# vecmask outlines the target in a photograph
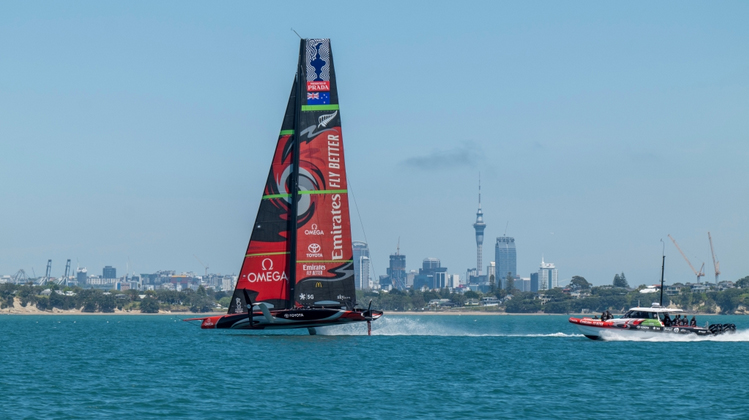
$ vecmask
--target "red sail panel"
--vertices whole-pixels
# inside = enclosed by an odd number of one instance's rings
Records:
[[[229,309],[228,313],[247,313],[245,294],[254,302],[266,302],[277,308],[289,307],[289,281],[291,258],[290,222],[291,206],[291,183],[294,140],[294,127],[296,80],[289,99],[286,113],[275,151],[258,212]]]
[[[302,94],[298,127],[299,137],[299,190],[296,255],[296,278],[293,298],[296,306],[330,305],[332,300],[342,305],[353,306],[355,299],[353,259],[348,198],[341,122],[330,41],[326,39],[307,39],[302,42],[300,56],[301,79],[307,81],[302,86]]]

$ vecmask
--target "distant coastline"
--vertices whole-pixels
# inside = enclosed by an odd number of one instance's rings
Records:
[[[14,298],[14,307],[0,309],[0,315],[86,315],[146,315],[150,316],[169,315],[178,315],[208,317],[206,316],[224,315],[226,312],[206,312],[200,313],[196,312],[182,311],[177,312],[173,311],[160,311],[157,313],[145,313],[138,311],[131,311],[115,309],[114,312],[84,312],[80,309],[63,310],[56,308],[49,310],[41,310],[32,304],[27,304],[25,307],[21,306],[20,299]]]
[[[145,313],[138,311],[132,311],[116,309],[112,312],[84,312],[80,309],[63,310],[56,308],[49,310],[41,310],[31,303],[21,307],[19,298],[15,298],[13,307],[0,309],[0,315],[116,315],[137,315],[160,316],[166,315],[177,316],[203,317],[224,315],[227,312],[201,312],[179,311],[165,311],[161,310],[157,313]],[[445,311],[389,311],[385,310],[383,315],[390,316],[508,316],[584,316],[591,317],[597,315],[589,313],[584,314],[580,313],[544,313],[540,312],[528,313],[511,313],[496,311],[457,310]],[[717,315],[712,313],[690,312],[688,314],[703,315]]]
[[[441,315],[475,316],[513,316],[518,315],[527,316],[569,315],[580,315],[578,314],[561,314],[539,313],[513,313],[499,312],[477,311],[402,311],[384,311],[384,315],[392,316],[407,315],[411,316],[416,315],[426,315],[430,316]]]

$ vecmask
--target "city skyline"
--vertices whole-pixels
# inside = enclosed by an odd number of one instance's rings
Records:
[[[399,237],[401,251],[415,260],[433,256],[457,273],[476,265],[475,220],[475,178],[481,172],[485,239],[508,235],[517,239],[519,275],[535,267],[541,254],[562,269],[562,280],[579,274],[595,285],[610,284],[615,273],[625,272],[633,284],[655,284],[660,277],[661,243],[670,233],[696,267],[705,262],[706,280],[713,278],[708,230],[721,264],[721,279],[735,280],[749,274],[745,253],[749,218],[743,212],[749,198],[739,180],[748,178],[747,105],[749,57],[743,54],[749,34],[743,18],[749,9],[745,3],[718,4],[591,4],[582,8],[551,2],[536,4],[481,3],[467,6],[446,2],[432,2],[430,15],[413,22],[423,5],[388,3],[363,5],[342,3],[327,12],[309,12],[330,23],[323,29],[308,16],[290,18],[283,4],[222,4],[181,9],[179,20],[165,4],[73,4],[40,8],[20,2],[1,5],[0,25],[2,104],[0,184],[0,272],[11,275],[20,269],[42,275],[48,258],[59,274],[66,259],[99,272],[105,263],[147,273],[168,266],[204,272],[195,255],[217,272],[238,273],[260,200],[291,83],[299,40],[289,26],[305,37],[329,37],[335,50],[350,195],[353,238],[369,243],[374,279],[385,272]],[[666,282],[690,281],[694,274],[673,246],[666,244]]]

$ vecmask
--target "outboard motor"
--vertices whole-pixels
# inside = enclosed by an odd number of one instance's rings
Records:
[[[736,328],[735,324],[731,324],[727,323],[728,324],[713,324],[708,327],[708,329],[712,334],[716,335],[721,334],[727,332],[735,332]]]

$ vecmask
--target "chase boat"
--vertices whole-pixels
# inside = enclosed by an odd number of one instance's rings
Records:
[[[714,324],[704,327],[685,325],[671,325],[671,315],[679,315],[684,312],[679,309],[664,308],[658,303],[653,303],[653,307],[633,307],[620,318],[615,318],[604,320],[588,317],[580,318],[570,317],[569,322],[576,325],[585,337],[595,340],[604,340],[609,336],[647,338],[661,337],[665,334],[688,335],[692,334],[702,337],[713,336],[727,332],[733,332],[737,329],[734,324]]]

